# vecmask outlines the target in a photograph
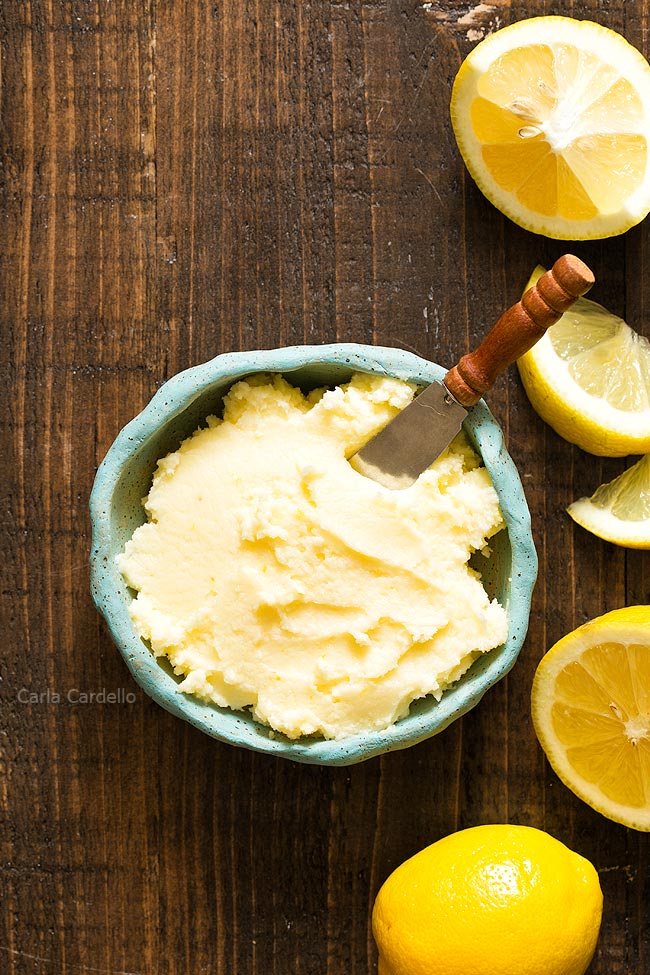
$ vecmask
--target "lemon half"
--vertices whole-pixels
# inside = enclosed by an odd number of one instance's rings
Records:
[[[650,452],[650,341],[635,332],[622,320],[597,303],[581,297],[517,363],[524,387],[534,409],[560,436],[593,454],[612,457]],[[528,283],[526,290],[544,273],[543,267],[537,267]]]
[[[608,818],[638,830],[650,831],[650,606],[636,606],[613,611],[581,626],[556,643],[541,660],[534,679],[532,691],[532,718],[537,736],[555,772],[574,793]]]
[[[620,234],[643,219],[650,210],[650,67],[641,53],[616,32],[592,22],[552,16],[519,21],[485,38],[465,59],[454,82],[451,103],[451,118],[457,142],[467,168],[486,197],[513,221],[534,232],[561,239],[592,239]]]

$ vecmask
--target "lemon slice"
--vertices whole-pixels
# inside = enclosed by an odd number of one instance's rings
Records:
[[[517,363],[524,387],[534,409],[560,436],[593,454],[611,457],[650,453],[650,342],[635,332],[623,321],[595,302],[581,297]],[[531,287],[545,271],[537,266],[527,286]]]
[[[634,465],[610,482],[600,486],[592,496],[579,499],[566,509],[575,522],[604,540],[629,548],[650,549],[650,455],[646,455]]]
[[[485,196],[510,219],[533,232],[561,239],[592,239],[620,234],[643,219],[650,209],[650,67],[644,57],[619,34],[592,22],[552,16],[522,20],[487,37],[466,57],[455,80],[451,100],[451,119],[459,148],[468,169]]]
[[[638,830],[650,831],[650,606],[636,606],[613,611],[581,626],[556,643],[541,660],[534,679],[532,691],[532,717],[537,736],[555,772],[575,794],[608,818]]]

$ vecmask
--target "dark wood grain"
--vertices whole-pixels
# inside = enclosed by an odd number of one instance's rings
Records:
[[[521,231],[494,210],[466,175],[447,117],[450,86],[462,59],[480,35],[521,17],[550,12],[590,17],[621,31],[647,54],[650,6],[645,0],[469,3],[398,0],[5,0],[0,8],[2,281],[2,619],[0,868],[2,872],[0,971],[18,975],[200,975],[366,975],[377,969],[368,919],[376,891],[390,871],[413,852],[454,829],[486,822],[521,822],[547,829],[597,864],[605,896],[605,921],[591,975],[650,974],[650,839],[605,821],[563,788],[544,760],[530,723],[529,692],[536,663],[551,643],[582,621],[625,603],[650,603],[649,557],[608,546],[575,527],[563,512],[566,504],[622,470],[626,462],[590,457],[560,439],[533,414],[513,370],[499,379],[489,401],[505,429],[530,502],[541,565],[529,635],[517,666],[469,715],[426,744],[345,770],[301,767],[215,743],[158,708],[134,685],[90,601],[88,582],[89,526],[87,502],[96,467],[116,434],[169,375],[223,351],[340,339],[400,346],[451,366],[519,294],[536,262],[551,264],[566,247]],[[647,221],[622,238],[572,246],[597,274],[593,295],[648,335],[650,226]],[[73,705],[65,697],[72,688],[132,692],[134,703]],[[20,703],[20,688],[44,695],[39,703]]]

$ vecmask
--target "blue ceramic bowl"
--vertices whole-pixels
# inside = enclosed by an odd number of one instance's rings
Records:
[[[414,744],[438,733],[477,704],[487,690],[509,671],[516,659],[526,633],[537,564],[527,504],[516,468],[505,448],[501,430],[483,402],[472,409],[464,425],[470,441],[481,454],[499,496],[507,528],[491,539],[492,557],[488,560],[477,554],[473,560],[490,595],[496,596],[508,612],[509,628],[507,643],[479,658],[459,681],[446,691],[439,703],[430,696],[413,703],[409,714],[387,730],[358,735],[339,740],[312,738],[290,741],[255,721],[250,714],[221,708],[179,691],[179,681],[164,658],[155,659],[147,643],[136,634],[128,612],[133,596],[117,568],[115,557],[145,518],[142,499],[147,495],[158,459],[172,451],[210,415],[219,411],[223,396],[235,382],[255,372],[282,372],[294,384],[306,388],[344,383],[356,371],[391,376],[424,385],[444,375],[442,367],[399,349],[347,344],[339,344],[224,354],[175,376],[160,388],[146,408],[121,431],[99,468],[90,500],[93,537],[91,564],[92,591],[97,608],[104,615],[114,639],[136,681],[158,704],[216,739],[301,762],[324,765],[350,765],[377,755]]]

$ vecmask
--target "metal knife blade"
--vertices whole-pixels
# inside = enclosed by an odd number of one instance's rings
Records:
[[[360,473],[394,490],[404,489],[414,483],[422,472],[432,464],[458,433],[468,412],[453,396],[442,382],[436,381],[423,389],[410,404],[349,459],[350,464]]]

